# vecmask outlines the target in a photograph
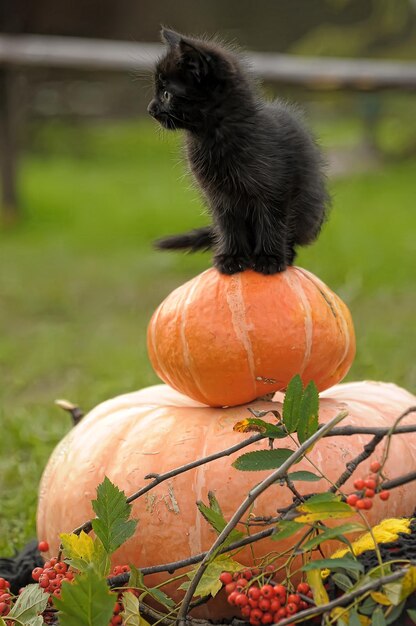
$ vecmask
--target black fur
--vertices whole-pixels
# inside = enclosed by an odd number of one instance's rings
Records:
[[[169,49],[158,63],[155,72],[155,95],[147,110],[166,129],[185,129],[188,161],[191,169],[207,201],[213,220],[212,227],[198,229],[189,233],[160,240],[155,244],[162,249],[214,249],[214,263],[221,272],[231,274],[251,268],[264,274],[272,274],[283,270],[295,260],[297,246],[311,243],[319,234],[329,204],[321,155],[311,135],[304,127],[294,109],[281,101],[268,102],[261,98],[249,73],[233,53],[214,43],[185,37],[173,31],[162,29],[162,36]]]

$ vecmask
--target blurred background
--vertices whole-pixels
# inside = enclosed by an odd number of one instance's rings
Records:
[[[153,310],[171,290],[210,265],[210,255],[162,254],[152,250],[152,239],[208,222],[198,192],[193,188],[182,159],[180,134],[162,132],[145,114],[152,90],[150,73],[162,23],[185,33],[213,34],[256,54],[254,67],[264,78],[264,90],[270,98],[279,96],[299,103],[327,156],[333,211],[317,244],[301,251],[297,263],[315,273],[348,302],[356,325],[358,351],[348,379],[389,380],[415,391],[415,253],[416,137],[415,112],[416,2],[412,0],[172,0],[2,0],[0,7],[0,161],[2,181],[0,243],[0,555],[11,554],[35,533],[34,520],[39,476],[54,445],[70,428],[70,418],[53,404],[55,399],[65,397],[87,410],[106,398],[158,382],[147,359],[145,329]],[[329,68],[328,57],[347,63]],[[363,58],[379,62],[366,67]]]

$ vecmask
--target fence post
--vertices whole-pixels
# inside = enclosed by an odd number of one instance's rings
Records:
[[[8,70],[6,66],[0,69],[0,180],[1,190],[0,211],[2,220],[6,225],[15,222],[19,217],[16,174],[17,174],[17,142],[15,130],[13,104],[12,99],[13,77],[12,71]]]

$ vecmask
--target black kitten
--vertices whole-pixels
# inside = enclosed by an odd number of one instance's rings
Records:
[[[325,186],[321,155],[312,137],[299,120],[294,110],[281,101],[267,102],[262,99],[248,73],[233,54],[216,44],[183,36],[171,30],[163,29],[162,36],[168,47],[167,54],[158,62],[155,73],[155,96],[148,106],[148,112],[167,129],[185,129],[187,153],[191,169],[207,200],[213,220],[212,226],[159,240],[156,245],[164,249],[214,249],[214,264],[222,273],[231,274],[251,268],[266,275],[282,271],[295,260],[295,246],[311,243],[319,233],[329,201]]]

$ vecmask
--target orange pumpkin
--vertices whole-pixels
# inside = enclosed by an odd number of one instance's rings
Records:
[[[291,378],[299,372],[305,385],[313,379],[320,391],[340,382],[349,370],[355,354],[355,339],[352,321],[348,308],[323,282],[306,270],[292,266],[284,272],[268,277],[249,270],[229,277],[213,269],[209,269],[172,292],[154,313],[148,328],[148,352],[154,369],[160,378],[172,387],[194,399],[212,406],[232,406],[246,403],[270,393],[285,389]]]
[[[164,385],[159,385],[111,399],[97,406],[63,439],[52,454],[41,480],[37,520],[38,536],[48,541],[51,554],[56,554],[59,543],[58,533],[70,531],[93,516],[90,500],[95,497],[96,487],[106,475],[129,495],[146,484],[145,475],[149,473],[161,473],[233,445],[248,436],[233,431],[233,424],[249,415],[245,406],[222,409],[207,407],[184,396]],[[197,500],[207,501],[208,490],[214,491],[226,517],[230,517],[252,487],[270,472],[240,472],[230,465],[239,453],[235,453],[175,477],[159,485],[133,504],[133,515],[139,522],[135,536],[119,549],[113,558],[116,563],[131,563],[144,567],[186,558],[209,548],[216,535],[194,506]],[[343,423],[358,426],[390,426],[401,412],[415,403],[416,398],[406,391],[391,384],[364,382],[339,385],[321,394],[320,421],[325,422],[346,408],[350,413]],[[329,437],[318,443],[309,454],[330,481],[337,479],[349,461],[359,453],[371,437],[362,435],[351,437]],[[416,434],[394,435],[385,472],[391,477],[416,470]],[[369,521],[374,525],[384,517],[412,515],[415,497],[409,495],[412,488],[408,485],[393,490],[390,499],[383,503],[377,498],[368,514]],[[291,495],[285,487],[274,485],[255,502],[254,515],[274,515],[277,509],[291,503]],[[284,551],[294,544],[293,537],[278,543],[265,539],[253,547],[257,558],[273,550]],[[204,609],[206,617],[226,616],[220,596]],[[280,402],[258,401],[250,405],[258,409],[281,409]],[[247,548],[238,554],[238,561],[247,565],[253,564],[251,550]],[[325,491],[330,484],[324,479],[313,485],[313,491]],[[305,494],[312,489],[310,484],[298,482],[298,489]],[[367,475],[371,458],[361,465],[359,475]],[[295,469],[313,469],[305,459]],[[265,441],[260,441],[249,449],[265,447]],[[351,479],[345,486],[345,492],[353,491]],[[290,446],[289,441],[281,440],[278,446]],[[154,581],[160,582],[164,575],[158,575]]]

